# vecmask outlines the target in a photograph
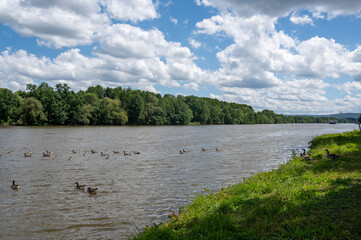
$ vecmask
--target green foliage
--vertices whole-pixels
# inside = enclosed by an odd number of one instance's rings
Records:
[[[45,122],[46,118],[46,117],[43,112],[43,107],[41,102],[35,98],[34,97],[30,97],[23,101],[22,104],[22,112],[20,118],[21,123],[24,125],[41,125]]]
[[[361,239],[360,231],[361,207],[361,135],[357,130],[349,133],[326,135],[315,138],[312,142],[312,150],[308,153],[313,155],[313,160],[306,162],[293,151],[293,159],[279,167],[279,169],[260,173],[245,179],[240,183],[217,192],[207,192],[198,196],[187,207],[182,207],[178,217],[173,218],[157,227],[146,228],[143,233],[133,237],[132,239],[301,239]],[[341,157],[335,160],[331,160],[326,157],[325,148],[329,148],[333,152],[339,153]]]
[[[327,123],[331,118],[296,116],[284,116],[269,110],[264,110],[256,113],[253,108],[244,104],[230,103],[211,98],[165,94],[163,97],[159,94],[137,90],[119,88],[104,88],[99,85],[90,87],[85,91],[73,92],[67,84],[57,84],[55,89],[45,83],[38,85],[28,84],[25,91],[19,91],[14,94],[9,89],[0,88],[0,124],[37,125],[73,125],[77,124],[84,125],[133,125],[137,124],[148,125],[228,124],[263,124],[286,123]],[[33,101],[32,106],[37,110],[29,111],[28,101]],[[34,104],[34,98],[41,103],[41,108],[38,108],[38,103]]]
[[[0,123],[8,123],[9,120],[13,110],[13,108],[16,102],[16,96],[11,92],[13,91],[4,88],[0,88]]]

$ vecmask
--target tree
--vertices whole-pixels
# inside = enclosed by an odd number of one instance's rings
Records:
[[[104,97],[104,95],[105,91],[103,87],[99,85],[95,86],[95,87],[93,86],[89,87],[87,91],[85,92],[92,93],[96,94],[99,99],[103,99]]]
[[[4,88],[0,88],[0,123],[6,123],[10,121],[11,121],[10,117],[12,113],[13,108],[15,105],[16,100],[16,96],[11,92],[13,91]]]
[[[23,108],[22,106],[23,111],[21,117],[21,123],[25,125],[42,125],[46,120],[46,118],[43,112],[43,108],[41,102],[35,98],[34,97],[30,97],[23,102]]]
[[[88,104],[85,104],[79,107],[79,111],[77,117],[77,122],[81,124],[88,125],[90,122],[91,116],[92,118],[92,113],[94,110],[92,106]]]
[[[358,119],[358,123],[360,131],[361,133],[361,113]]]
[[[145,105],[143,98],[138,91],[136,93],[135,91],[128,102],[127,109],[129,121],[130,124],[139,124],[140,122],[140,117],[144,111]]]

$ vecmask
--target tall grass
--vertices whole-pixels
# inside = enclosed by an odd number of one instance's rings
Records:
[[[180,210],[180,214],[159,226],[146,228],[142,234],[133,237],[133,239],[361,239],[361,132],[354,131],[349,133],[325,135],[315,138],[312,142],[312,148],[309,152],[314,160],[306,161],[301,157],[294,156],[288,163],[281,165],[279,169],[258,174],[246,179],[240,183],[215,193],[206,192],[202,195],[197,196],[189,206]],[[331,152],[342,156],[334,160],[326,158],[326,148]]]

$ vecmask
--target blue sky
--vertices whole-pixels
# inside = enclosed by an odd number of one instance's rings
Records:
[[[2,0],[0,4],[0,86],[15,91],[25,89],[26,84],[46,82],[51,86],[64,82],[76,91],[100,84],[105,87],[129,87],[164,94],[194,95],[250,105],[256,110],[269,109],[281,114],[325,114],[343,112],[361,112],[361,2],[357,0],[344,1],[328,0],[199,0],[176,1],[162,0],[77,0]]]

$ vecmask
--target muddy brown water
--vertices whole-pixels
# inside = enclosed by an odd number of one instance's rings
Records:
[[[125,239],[139,230],[143,230],[145,225],[166,220],[169,214],[190,202],[198,194],[203,193],[205,188],[215,190],[240,182],[243,177],[248,177],[255,173],[276,168],[290,158],[293,148],[299,153],[313,137],[328,133],[336,133],[359,129],[355,124],[284,124],[276,125],[188,126],[140,127],[0,127],[0,227],[0,239]],[[91,195],[75,188],[76,181],[87,186],[99,188],[97,195]],[[19,190],[11,190],[12,179],[20,186]],[[49,157],[42,157],[45,151],[55,152]],[[32,149],[32,157],[24,157],[24,153]],[[185,154],[179,154],[182,149],[191,150]],[[133,153],[129,156],[124,156],[123,151]],[[100,153],[109,154],[109,160]],[[217,153],[216,149],[221,147],[222,151]],[[92,155],[91,150],[98,151]],[[14,149],[12,154],[6,153]],[[138,150],[141,154],[133,154]],[[202,148],[208,149],[203,153]]]

